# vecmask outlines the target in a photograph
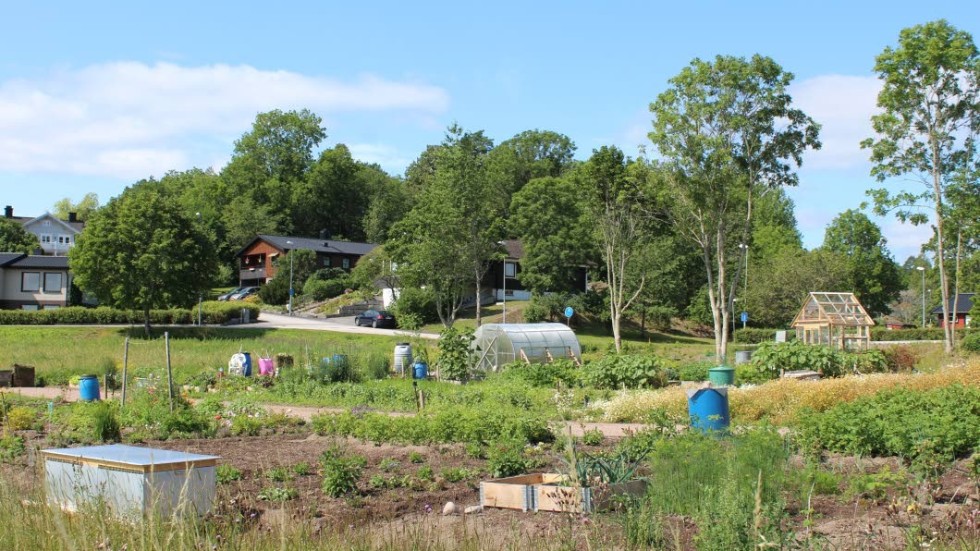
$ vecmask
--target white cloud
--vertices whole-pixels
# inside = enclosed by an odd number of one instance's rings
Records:
[[[822,144],[821,150],[807,152],[804,163],[811,168],[847,168],[867,163],[868,152],[860,148],[860,141],[873,135],[870,118],[877,110],[876,103],[881,84],[877,78],[869,76],[822,75],[794,83],[789,90],[795,105],[822,125],[820,137]]]
[[[41,79],[12,79],[0,83],[0,171],[45,172],[101,175],[130,179],[187,167],[191,163],[207,166],[230,149],[229,137],[246,132],[257,113],[274,109],[309,108],[322,116],[356,112],[395,112],[425,119],[448,109],[449,95],[441,88],[426,84],[393,81],[366,74],[350,82],[284,71],[266,71],[247,66],[216,65],[189,67],[166,63],[115,62],[53,72]]]
[[[351,144],[347,147],[350,149],[352,157],[360,161],[368,163],[376,163],[388,171],[393,174],[401,173],[414,159],[405,155],[400,151],[393,147],[382,144]]]

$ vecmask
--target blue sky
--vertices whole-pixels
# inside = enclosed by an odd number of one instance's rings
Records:
[[[873,111],[878,84],[871,71],[876,54],[895,42],[901,28],[939,18],[980,37],[980,2],[927,2],[494,2],[471,7],[461,2],[164,2],[3,2],[0,15],[0,203],[13,205],[17,215],[40,215],[63,196],[76,200],[93,191],[105,201],[139,178],[194,166],[220,168],[228,160],[235,139],[248,130],[257,112],[308,107],[323,117],[328,134],[326,146],[345,142],[356,156],[398,174],[428,145],[441,141],[445,127],[454,121],[471,130],[482,129],[498,142],[526,129],[548,129],[566,134],[576,142],[580,159],[601,145],[616,144],[634,156],[651,124],[647,106],[694,56],[767,54],[797,76],[792,91],[797,104],[824,125],[824,150],[806,155],[799,188],[791,190],[806,247],[819,246],[825,226],[841,211],[859,206],[867,188],[876,186],[858,141],[870,135],[868,118]],[[879,218],[897,261],[917,252],[928,231]]]

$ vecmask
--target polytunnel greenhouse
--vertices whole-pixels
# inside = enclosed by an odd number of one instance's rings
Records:
[[[478,360],[476,369],[496,371],[503,365],[517,361],[544,363],[561,358],[567,358],[579,362],[581,355],[581,347],[573,331],[566,325],[559,323],[524,324],[484,324],[475,331],[473,344]]]

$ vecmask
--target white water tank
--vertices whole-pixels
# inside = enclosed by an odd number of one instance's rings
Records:
[[[410,369],[413,360],[411,346],[409,343],[399,343],[395,346],[394,353],[393,371],[398,374],[404,374],[406,369]]]

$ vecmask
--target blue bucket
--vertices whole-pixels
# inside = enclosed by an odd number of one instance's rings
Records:
[[[245,359],[242,366],[242,376],[247,376],[245,377],[251,376],[252,372],[252,361],[251,356],[249,352],[242,352]]]
[[[79,385],[79,390],[80,400],[88,402],[100,400],[100,391],[98,378],[94,375],[85,375],[80,378]]]
[[[717,431],[715,432],[727,431],[730,425],[730,414],[727,388],[704,388],[688,391],[688,401],[691,426],[704,432]]]
[[[417,361],[413,367],[413,379],[427,379],[427,364],[421,361]]]

